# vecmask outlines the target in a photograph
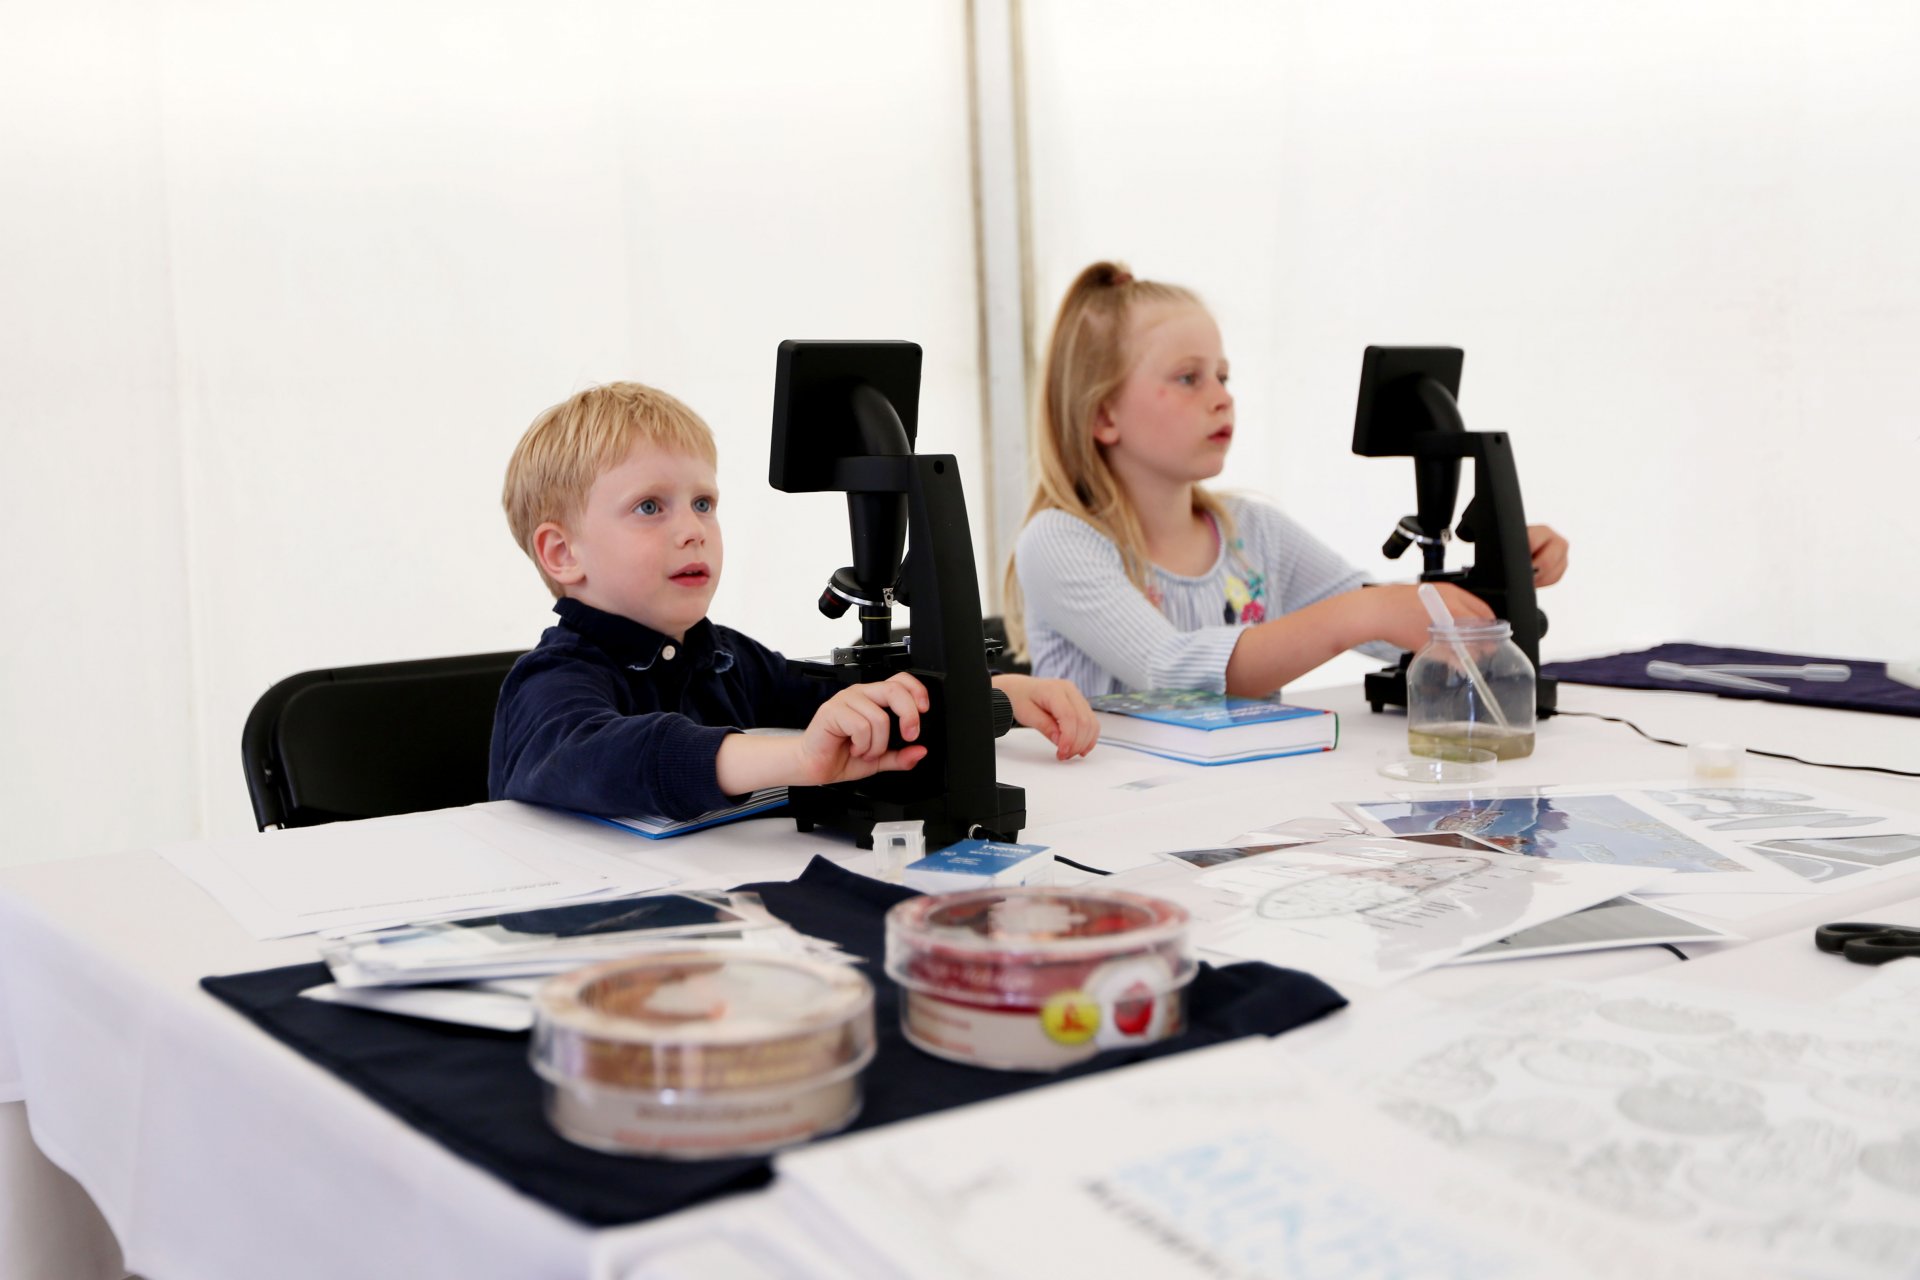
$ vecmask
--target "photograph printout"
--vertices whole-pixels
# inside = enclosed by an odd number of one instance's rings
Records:
[[[1691,782],[1649,785],[1635,788],[1667,812],[1685,820],[1695,830],[1735,836],[1746,841],[1844,835],[1920,835],[1920,818],[1774,778],[1709,785]]]
[[[1429,832],[1453,832],[1470,835],[1529,858],[1642,868],[1667,874],[1643,890],[1652,893],[1705,892],[1774,893],[1804,892],[1804,883],[1728,837],[1708,837],[1682,830],[1630,793],[1599,792],[1563,794],[1556,790],[1528,789],[1381,801],[1345,802],[1339,807],[1381,834],[1407,835]]]
[[[1685,919],[1637,898],[1622,896],[1521,931],[1468,952],[1449,963],[1464,964],[1640,945],[1725,942],[1738,936],[1708,923]]]
[[[1716,785],[1681,782],[1639,784],[1633,792],[1675,825],[1706,840],[1738,839],[1749,853],[1791,874],[1801,892],[1834,892],[1854,889],[1871,882],[1920,872],[1920,817],[1778,779],[1756,779]]]
[[[1391,1021],[1374,1020],[1311,1053],[1312,1061],[1376,1098],[1387,1112],[1432,1138],[1587,1207],[1619,1214],[1624,1234],[1657,1226],[1677,1227],[1709,1245],[1765,1251],[1773,1273],[1852,1280],[1920,1275],[1920,1033],[1882,1018],[1641,979],[1538,987],[1484,1008],[1447,1007]]]
[[[1920,835],[1892,834],[1790,838],[1769,840],[1749,846],[1750,851],[1801,878],[1808,892],[1829,892],[1855,888],[1871,880],[1920,872]]]
[[[1312,972],[1330,981],[1384,985],[1445,962],[1469,950],[1636,889],[1658,874],[1642,868],[1556,862],[1492,850],[1453,849],[1378,837],[1351,837],[1326,841],[1227,863],[1200,873],[1199,884],[1240,894],[1252,910],[1202,936],[1207,949]]]

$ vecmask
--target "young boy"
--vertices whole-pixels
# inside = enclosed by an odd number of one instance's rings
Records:
[[[912,675],[840,689],[794,672],[780,654],[705,617],[723,566],[714,439],[707,425],[677,398],[640,384],[623,382],[588,389],[542,413],[522,437],[508,467],[503,502],[515,539],[533,560],[554,596],[560,621],[511,670],[502,687],[491,743],[489,795],[608,815],[695,816],[763,786],[831,784],[915,766],[927,751],[914,741],[929,698]],[[1062,760],[1088,752],[1097,738],[1097,725],[1083,696],[1067,681],[997,675],[992,682],[1010,698],[1016,721],[1043,731]],[[799,736],[748,736],[738,730],[762,725],[805,729]],[[889,751],[888,710],[897,716],[906,747]]]

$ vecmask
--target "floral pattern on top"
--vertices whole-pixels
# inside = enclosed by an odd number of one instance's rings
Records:
[[[1266,620],[1267,577],[1254,567],[1243,538],[1237,536],[1225,543],[1226,561],[1224,580],[1223,622],[1228,625],[1252,625]],[[1148,582],[1143,593],[1156,609],[1163,609],[1165,594],[1157,583]],[[1209,516],[1217,541],[1220,537],[1219,525]]]
[[[1223,615],[1224,623],[1252,625],[1266,620],[1266,577],[1251,564],[1243,538],[1235,537],[1228,546],[1229,565],[1224,584],[1225,600]]]

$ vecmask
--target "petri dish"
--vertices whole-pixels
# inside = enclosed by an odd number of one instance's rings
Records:
[[[1486,781],[1494,776],[1497,758],[1493,751],[1485,748],[1450,747],[1439,755],[1415,755],[1404,746],[1382,749],[1376,756],[1376,769],[1381,775],[1400,781],[1446,785],[1456,785]]]

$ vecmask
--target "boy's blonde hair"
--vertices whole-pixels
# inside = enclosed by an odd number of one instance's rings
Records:
[[[1118,391],[1131,369],[1134,355],[1125,348],[1129,321],[1135,307],[1160,303],[1204,305],[1194,292],[1182,286],[1137,279],[1120,263],[1102,261],[1085,268],[1068,288],[1055,321],[1045,363],[1031,454],[1036,477],[1034,494],[1023,524],[1045,509],[1061,509],[1089,523],[1110,539],[1119,550],[1129,581],[1147,596],[1150,564],[1138,515],[1093,435],[1095,415]],[[1010,646],[1017,655],[1026,653],[1023,601],[1014,561],[1010,556],[1003,585],[1003,599]],[[1195,485],[1195,509],[1211,515],[1230,539],[1232,522],[1220,499]]]
[[[663,391],[634,382],[615,382],[586,389],[542,412],[521,437],[507,468],[502,501],[514,539],[533,562],[556,599],[564,591],[541,567],[533,543],[534,532],[548,520],[565,525],[579,517],[593,483],[602,473],[621,463],[639,442],[696,457],[717,466],[717,446],[709,426],[685,404]]]

